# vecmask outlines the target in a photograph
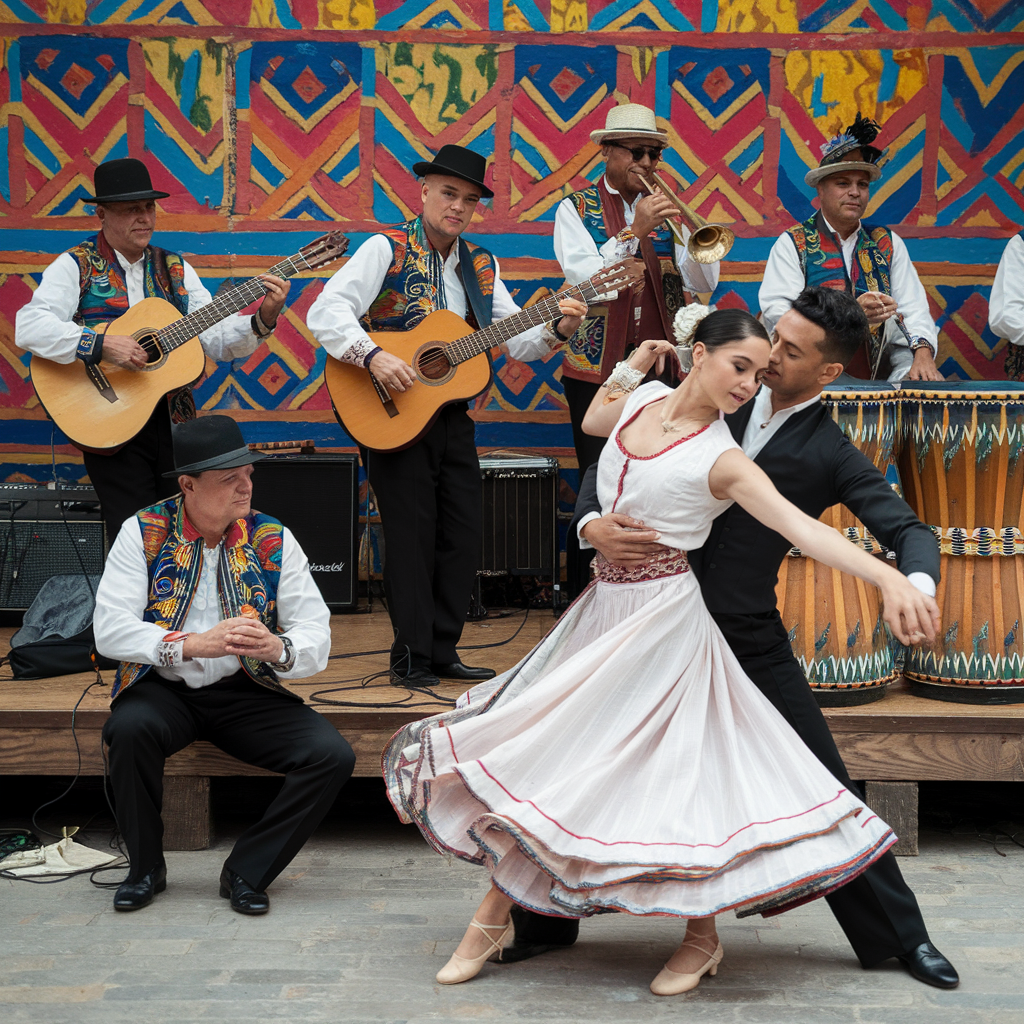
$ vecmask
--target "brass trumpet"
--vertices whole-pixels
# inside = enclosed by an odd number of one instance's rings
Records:
[[[650,180],[641,176],[641,180],[646,187],[649,194],[654,195],[658,189],[676,206],[680,213],[694,227],[687,241],[680,227],[672,217],[668,218],[666,222],[678,244],[686,248],[691,258],[696,262],[707,264],[719,261],[725,257],[731,249],[735,241],[734,232],[724,225],[709,223],[684,203],[658,174],[652,171]]]

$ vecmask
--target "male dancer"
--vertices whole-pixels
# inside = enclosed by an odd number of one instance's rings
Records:
[[[857,302],[845,293],[827,288],[806,288],[776,325],[765,385],[755,398],[726,419],[735,439],[772,480],[781,494],[813,518],[838,502],[847,506],[885,546],[897,552],[899,569],[921,589],[933,596],[939,575],[939,555],[933,536],[889,486],[881,472],[845,438],[820,401],[822,389],[838,377],[847,361],[865,343],[869,323]],[[850,778],[793,651],[776,606],[775,588],[778,570],[790,543],[734,504],[716,519],[704,547],[688,553],[690,564],[700,581],[705,603],[746,673],[832,773],[862,799]],[[857,879],[826,897],[864,968],[896,956],[915,978],[936,987],[953,988],[960,981],[954,968],[930,942],[916,899],[903,879],[893,855],[888,852]],[[581,538],[611,561],[633,568],[661,549],[656,532],[643,529],[643,524],[619,514],[602,515],[596,498],[596,466],[582,485],[576,508]],[[516,945],[505,953],[504,960],[521,959],[574,942],[579,922],[547,917],[515,909]]]
[[[485,158],[463,147],[446,144],[432,161],[415,163],[412,171],[422,177],[422,214],[407,223],[371,236],[330,280],[307,313],[307,323],[315,338],[333,357],[368,369],[388,389],[400,392],[417,385],[413,367],[375,344],[366,332],[411,330],[431,311],[447,307],[478,329],[520,311],[501,278],[497,261],[489,251],[460,237],[469,225],[479,201],[494,194],[484,183]],[[391,652],[391,678],[422,686],[437,685],[440,676],[476,682],[494,676],[493,669],[463,665],[457,652],[476,573],[482,532],[481,482],[474,427],[465,402],[446,406],[423,438],[402,451],[368,453],[368,475],[381,511],[385,542],[384,587],[395,637]],[[587,308],[581,301],[562,300],[560,320],[512,338],[506,348],[515,359],[539,359],[574,335]]]
[[[168,299],[184,316],[213,301],[192,266],[178,254],[151,245],[157,217],[155,201],[169,194],[153,189],[148,168],[138,159],[128,158],[104,161],[95,170],[95,203],[100,232],[59,255],[47,268],[30,301],[16,314],[15,343],[36,355],[64,365],[77,359],[88,365],[107,362],[132,371],[146,366],[147,355],[134,337],[96,332],[97,325],[114,321],[147,296]],[[196,412],[190,386],[168,393],[166,402],[160,402],[141,431],[121,448],[106,452],[83,452],[84,463],[100,500],[108,543],[112,544],[123,522],[140,509],[174,493],[171,425],[195,418]],[[254,316],[230,316],[198,336],[207,354],[214,360],[226,361],[248,356],[273,330],[287,295],[287,282],[273,275],[259,276],[268,293]]]

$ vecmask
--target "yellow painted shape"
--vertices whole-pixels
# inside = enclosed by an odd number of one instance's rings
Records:
[[[603,84],[569,120],[564,120],[552,109],[548,109],[549,105],[529,79],[524,77],[518,82],[518,87],[530,97],[538,106],[552,125],[562,133],[569,131],[592,112],[606,98],[608,90]]]
[[[504,0],[503,5],[503,26],[506,31],[517,31],[524,32],[533,31],[533,28],[527,19],[511,0]]]
[[[1000,92],[1009,77],[1024,60],[1024,49],[1017,50],[1006,62],[995,76],[990,84],[984,82],[975,64],[971,51],[958,49],[945,51],[947,55],[957,58],[975,89],[983,106],[987,106],[992,99]]]
[[[756,96],[763,93],[760,83],[755,81],[718,116],[713,116],[700,100],[695,97],[680,81],[675,81],[672,87],[688,104],[707,126],[713,130],[720,130],[744,106]]]
[[[719,0],[716,31],[720,33],[755,32],[778,32],[795,33],[800,31],[795,0]]]
[[[47,24],[63,24],[80,25],[84,24],[87,10],[86,0],[47,0]]]
[[[639,15],[644,14],[661,31],[677,33],[677,29],[666,20],[656,6],[649,0],[641,0],[628,11],[603,28],[603,32],[622,31],[637,31],[650,32],[649,25],[632,25]]]
[[[252,0],[252,5],[250,10],[249,27],[254,28],[282,28],[281,23],[273,0]]]
[[[433,134],[437,134],[461,118],[490,91],[497,79],[497,47],[493,45],[452,46],[437,44],[387,43],[379,43],[376,49],[377,69],[409,104],[420,123]],[[411,134],[406,126],[405,134]]]
[[[376,23],[376,15],[373,0],[323,0],[320,6],[319,28],[339,30],[372,30]]]
[[[306,118],[280,93],[271,81],[261,77],[258,83],[258,87],[282,113],[307,133],[316,127],[340,105],[346,101],[358,87],[352,78],[341,91]]]
[[[588,30],[589,18],[586,0],[552,0],[550,14],[550,29],[551,33],[568,32],[584,32]]]
[[[27,78],[33,89],[40,93],[81,131],[85,129],[97,114],[101,110],[111,101],[113,97],[127,82],[127,78],[119,72],[100,93],[84,114],[78,114],[60,97],[30,73]],[[23,118],[33,117],[22,104],[8,104],[10,112],[21,114]]]
[[[228,53],[226,47],[220,47],[220,58],[208,51],[206,40],[177,37],[158,39],[143,39],[141,43],[149,72],[154,85],[163,90],[178,106],[181,100],[176,69],[199,53],[199,72],[196,85],[196,98],[193,109],[198,105],[204,106],[210,122],[210,128],[204,128],[191,120],[190,112],[185,114],[198,132],[205,134],[220,133],[224,107],[224,90],[225,70]],[[147,91],[147,109],[155,119],[166,121],[148,101],[150,96]],[[195,163],[192,145],[177,140]]]

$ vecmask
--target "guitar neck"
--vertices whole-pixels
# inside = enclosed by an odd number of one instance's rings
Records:
[[[162,349],[167,352],[196,337],[204,331],[249,305],[266,294],[264,287],[259,278],[253,278],[220,294],[208,304],[169,325],[158,332]],[[301,251],[271,267],[266,273],[287,279],[302,270],[307,269],[308,265]]]
[[[548,297],[517,313],[497,321],[483,329],[449,343],[444,350],[450,363],[459,364],[508,341],[532,327],[552,321],[562,315],[558,307],[559,301],[569,297],[579,298],[589,305],[594,303],[599,294],[589,280]]]

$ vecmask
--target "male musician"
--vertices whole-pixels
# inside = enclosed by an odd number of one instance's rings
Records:
[[[149,244],[156,225],[156,201],[170,194],[153,189],[147,166],[135,158],[109,160],[95,168],[95,202],[100,231],[57,257],[44,272],[30,302],[17,313],[14,343],[38,356],[66,365],[77,359],[88,365],[105,362],[134,371],[146,366],[147,354],[133,336],[97,333],[96,326],[112,322],[145,297],[159,297],[172,303],[184,315],[213,301],[194,270],[180,255]],[[136,436],[119,450],[83,453],[84,463],[98,495],[110,544],[126,518],[173,492],[174,483],[164,478],[173,465],[171,426],[195,417],[195,406],[189,386],[169,393]],[[199,335],[209,357],[221,361],[248,356],[273,329],[288,292],[284,281],[271,275],[259,276],[268,292],[255,316],[232,316]]]
[[[590,133],[591,140],[600,144],[606,170],[598,184],[570,195],[558,205],[554,231],[555,255],[569,284],[583,282],[603,267],[635,254],[647,264],[642,294],[623,293],[602,312],[594,311],[564,351],[562,381],[569,409],[581,480],[588,466],[598,459],[604,440],[583,433],[582,420],[597,389],[636,343],[652,338],[671,338],[674,314],[687,300],[687,292],[712,293],[718,284],[719,263],[701,264],[691,259],[685,246],[676,244],[665,220],[679,215],[678,207],[658,189],[644,186],[658,166],[668,135],[658,127],[653,110],[632,102],[609,109],[605,127]],[[689,237],[688,227],[680,225],[684,239]]]
[[[762,320],[769,333],[805,286],[822,286],[846,291],[857,299],[871,324],[870,342],[850,362],[846,372],[863,379],[943,380],[934,362],[938,347],[936,327],[929,312],[927,297],[902,238],[885,226],[861,223],[870,197],[870,185],[881,178],[880,163],[886,154],[872,145],[881,127],[858,114],[854,123],[823,146],[821,164],[805,173],[805,183],[816,188],[820,207],[808,220],[787,230],[775,243],[769,255],[759,295]]]
[[[239,913],[255,915],[269,910],[267,888],[307,840],[352,772],[355,758],[349,745],[327,721],[280,682],[317,674],[326,667],[330,648],[330,616],[295,537],[280,522],[251,508],[253,464],[264,456],[249,450],[234,419],[217,414],[183,422],[173,427],[173,458],[178,494],[141,511],[125,522],[111,550],[97,592],[94,626],[97,650],[120,662],[112,689],[112,712],[104,728],[118,821],[131,861],[129,876],[116,892],[113,906],[120,911],[140,910],[167,886],[160,820],[164,759],[197,739],[206,739],[243,761],[285,776],[283,786],[260,820],[243,833],[223,866],[219,891]]]
[[[999,263],[990,296],[989,307],[989,326],[997,336],[1008,340],[1005,364],[1005,371],[1009,380],[1024,381],[1024,231],[1011,237],[1005,247]]]
[[[334,357],[368,369],[389,390],[400,392],[420,386],[410,365],[376,345],[366,332],[411,330],[431,311],[447,307],[479,329],[520,310],[502,281],[496,259],[489,251],[460,237],[467,228],[480,199],[494,195],[484,183],[485,158],[465,148],[445,144],[431,162],[417,162],[412,169],[421,178],[422,214],[409,222],[370,237],[329,281],[307,313],[307,323],[316,340]],[[368,453],[368,475],[380,508],[385,542],[384,585],[395,638],[391,653],[392,678],[430,687],[441,677],[475,681],[493,677],[493,670],[463,665],[456,650],[469,605],[481,543],[481,483],[474,428],[465,402],[445,407],[427,433],[411,447],[400,451]],[[508,344],[512,357],[525,360],[540,358],[574,334],[587,307],[580,301],[562,300],[560,321],[522,333]]]
[[[821,401],[821,390],[837,378],[850,358],[865,345],[869,324],[860,306],[841,291],[819,287],[804,290],[777,322],[764,386],[755,398],[725,419],[735,439],[789,501],[814,518],[836,503],[845,504],[885,546],[897,552],[899,569],[922,591],[933,597],[939,576],[939,554],[934,538],[871,462],[846,439]],[[762,525],[739,505],[732,505],[715,520],[704,547],[687,553],[708,608],[747,675],[837,779],[862,798],[849,775],[792,649],[777,607],[775,589],[779,567],[790,546],[784,537]],[[859,877],[825,897],[865,968],[895,956],[918,981],[950,989],[959,983],[955,969],[930,941],[916,898],[903,879],[894,856],[888,852]],[[583,542],[596,548],[610,561],[632,568],[661,550],[658,533],[617,512],[602,516],[597,496],[595,466],[581,487],[574,524]],[[505,951],[504,960],[522,959],[575,940],[576,922],[513,911],[517,929],[516,947]]]

